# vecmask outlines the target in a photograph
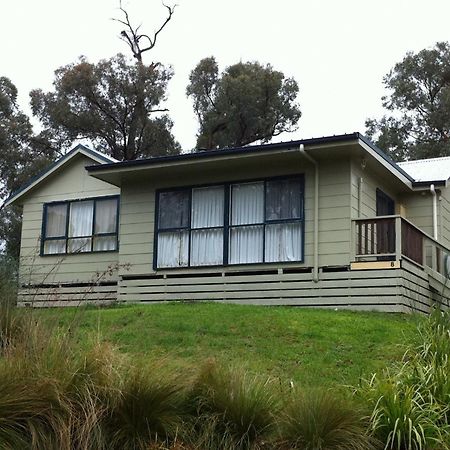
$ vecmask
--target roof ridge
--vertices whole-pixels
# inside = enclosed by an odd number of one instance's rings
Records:
[[[402,161],[398,163],[402,165],[420,163],[432,161],[446,160],[450,160],[450,156],[446,156],[442,157],[429,158],[414,160]]]

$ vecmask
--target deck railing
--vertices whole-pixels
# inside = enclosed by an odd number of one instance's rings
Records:
[[[428,267],[442,274],[447,276],[447,261],[450,250],[441,244],[432,237],[403,217],[397,215],[358,219],[352,220],[353,252],[353,261],[400,261],[403,257],[423,267]]]

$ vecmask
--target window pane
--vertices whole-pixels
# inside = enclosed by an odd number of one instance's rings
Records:
[[[223,226],[224,212],[224,190],[223,186],[218,186],[216,187],[212,187],[193,189],[192,192],[192,228],[202,228],[219,226]]]
[[[79,238],[75,239],[69,239],[68,242],[68,253],[77,253],[90,252],[91,250],[91,243],[92,239],[90,238]]]
[[[237,184],[232,186],[232,199],[231,224],[236,225],[262,223],[264,219],[264,185],[261,181],[257,183],[253,183]]]
[[[302,223],[289,223],[287,224],[275,224],[266,226],[265,243],[265,261],[268,262],[291,261],[298,261],[302,260]]]
[[[93,201],[82,201],[80,202],[75,202],[70,204],[69,232],[69,237],[90,236],[92,235],[93,216]]]
[[[58,237],[65,236],[66,232],[67,206],[67,204],[59,204],[57,205],[47,205],[46,212],[45,237]]]
[[[117,248],[117,240],[116,236],[98,236],[94,238],[93,251],[107,251],[116,250]]]
[[[230,264],[249,263],[263,262],[263,226],[246,226],[242,227],[232,228],[230,232]]]
[[[183,267],[188,265],[188,255],[189,231],[177,231],[175,232],[160,232],[158,235],[158,255],[157,266],[161,268],[164,267]]]
[[[95,233],[115,233],[117,226],[117,209],[118,199],[108,199],[106,200],[100,200],[96,201],[95,228]]]
[[[47,255],[48,254],[61,254],[66,252],[66,243],[65,239],[61,240],[49,240],[44,242],[44,246],[43,253]]]
[[[210,229],[208,230],[193,230],[191,236],[191,266],[214,265],[223,264],[223,229]]]
[[[159,229],[178,228],[189,227],[189,190],[179,191],[161,192],[159,195]]]
[[[302,192],[301,181],[298,179],[285,179],[283,180],[274,180],[266,182],[266,220],[277,220],[297,218],[301,218],[302,210]]]

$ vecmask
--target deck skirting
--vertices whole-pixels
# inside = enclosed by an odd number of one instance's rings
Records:
[[[19,291],[18,302],[18,306],[37,307],[54,307],[79,306],[89,304],[106,306],[117,302],[117,282],[111,281],[106,283],[72,283],[56,284],[36,285],[22,286]]]
[[[18,304],[30,306],[75,306],[86,304],[108,305],[115,302],[134,303],[156,303],[176,301],[212,301],[239,304],[266,305],[288,305],[302,307],[312,307],[394,312],[410,312],[415,311],[427,313],[436,302],[447,305],[448,300],[443,299],[435,284],[431,287],[428,273],[421,268],[407,261],[402,261],[400,265],[390,268],[366,270],[350,270],[346,268],[331,271],[321,270],[319,282],[313,281],[311,272],[284,270],[275,271],[204,273],[199,272],[124,276],[118,283],[113,282],[91,285],[68,284],[55,286],[30,286],[21,289]]]

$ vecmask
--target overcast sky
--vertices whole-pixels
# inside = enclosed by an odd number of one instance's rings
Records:
[[[277,137],[276,141],[314,137],[364,130],[365,118],[381,116],[382,77],[409,51],[417,51],[441,40],[450,40],[450,1],[446,0],[271,0],[177,0],[178,6],[172,20],[161,34],[156,48],[145,56],[145,62],[158,61],[172,65],[175,74],[169,85],[168,107],[174,123],[174,134],[186,151],[194,146],[197,125],[190,100],[184,96],[189,74],[200,59],[214,54],[221,69],[240,60],[268,63],[298,81],[300,90],[298,99],[302,112],[298,130],[294,133]],[[29,113],[28,92],[34,88],[52,89],[53,71],[85,54],[92,63],[120,52],[128,54],[128,48],[118,38],[121,26],[110,18],[120,16],[117,0],[3,0],[1,6],[0,40],[1,44],[0,76],[8,76],[19,89],[19,103]],[[165,11],[159,0],[123,0],[134,22],[143,24],[142,30],[149,34],[165,19]]]

